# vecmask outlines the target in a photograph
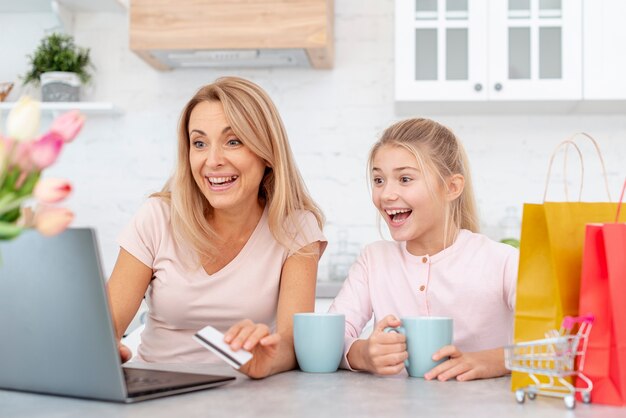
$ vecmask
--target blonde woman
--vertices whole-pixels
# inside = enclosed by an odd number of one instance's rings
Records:
[[[432,356],[435,361],[446,359],[425,374],[425,379],[454,380],[463,381],[505,375],[503,346],[512,342],[513,319],[518,260],[518,249],[491,240],[478,232],[478,222],[467,158],[460,142],[449,129],[430,119],[409,119],[397,123],[388,128],[370,152],[369,167],[373,203],[388,226],[393,241],[379,241],[367,246],[350,270],[348,277],[329,310],[346,315],[345,354],[342,365],[346,368],[385,375],[401,373],[408,355],[405,336],[397,333],[384,333],[385,328],[401,326],[401,316],[452,317],[454,326],[452,345],[443,346]],[[373,314],[377,322],[373,332],[367,340],[357,338]]]
[[[193,333],[210,324],[225,333],[225,340],[235,351],[243,347],[255,355],[240,371],[253,378],[260,378],[296,367],[293,348],[292,319],[294,313],[313,311],[317,265],[327,243],[322,233],[323,215],[308,193],[295,164],[282,121],[272,101],[258,85],[240,78],[224,77],[200,89],[184,107],[179,124],[177,168],[161,192],[150,197],[119,237],[120,252],[108,285],[115,328],[119,339],[136,313],[144,294],[149,310],[136,357],[141,361],[166,363],[181,362],[200,363],[216,361],[215,357],[192,339]],[[126,361],[132,356],[128,348],[120,345],[121,358]]]

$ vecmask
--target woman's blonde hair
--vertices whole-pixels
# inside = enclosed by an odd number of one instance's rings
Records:
[[[447,180],[451,175],[459,174],[463,176],[465,180],[464,188],[460,196],[445,206],[445,216],[444,237],[447,237],[451,227],[455,229],[467,229],[473,232],[479,232],[479,223],[471,179],[468,159],[463,146],[451,130],[432,120],[421,118],[413,118],[398,122],[386,129],[379,140],[375,143],[370,152],[368,163],[368,176],[372,175],[373,161],[377,152],[384,146],[397,146],[405,149],[415,156],[419,169],[424,173],[430,173],[427,179],[435,179],[443,189],[447,192]],[[433,196],[436,184],[428,184]]]
[[[270,230],[277,241],[293,252],[299,251],[295,236],[302,229],[295,215],[298,210],[311,211],[316,218],[319,228],[323,228],[324,218],[322,212],[310,196],[295,163],[284,126],[275,106],[265,91],[250,81],[236,77],[223,77],[199,89],[183,109],[178,126],[178,149],[177,164],[174,175],[167,182],[161,192],[153,195],[170,201],[172,226],[176,240],[179,245],[191,246],[202,260],[210,260],[218,253],[220,240],[207,221],[207,216],[213,209],[194,180],[189,161],[190,144],[188,128],[191,113],[197,104],[207,101],[216,101],[222,104],[225,116],[234,133],[254,154],[263,159],[267,166],[259,188],[259,198],[268,206],[268,221]]]

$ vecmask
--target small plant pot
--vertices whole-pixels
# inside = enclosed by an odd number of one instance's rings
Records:
[[[40,78],[42,93],[42,102],[75,102],[80,100],[80,91],[81,83],[80,79],[76,73],[68,72],[46,72],[41,74]]]

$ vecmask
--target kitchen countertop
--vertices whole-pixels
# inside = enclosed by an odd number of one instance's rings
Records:
[[[295,371],[284,373],[262,380],[250,380],[226,366],[216,365],[158,365],[158,368],[232,375],[237,375],[237,381],[226,386],[188,394],[141,402],[129,405],[24,393],[0,390],[0,416],[5,417],[147,417],[244,417],[342,417],[363,416],[414,417],[418,416],[449,417],[467,416],[478,417],[530,417],[537,418],[568,417],[600,417],[605,418],[626,417],[626,408],[577,403],[576,409],[572,411],[566,409],[561,399],[541,397],[521,405],[515,402],[508,377],[460,383],[455,381],[446,382],[428,381],[404,376],[380,377],[367,374],[342,371],[330,374],[311,374]]]
[[[339,282],[340,281],[336,281],[320,280],[318,278],[316,288],[316,298],[334,298],[337,294],[343,285],[343,281]]]

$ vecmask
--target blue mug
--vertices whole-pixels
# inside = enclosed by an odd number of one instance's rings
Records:
[[[313,373],[331,373],[337,370],[343,356],[345,327],[345,318],[344,314],[328,313],[296,313],[293,318],[294,340],[294,345],[296,357],[301,370]]]
[[[406,368],[409,375],[415,377],[421,377],[437,365],[447,360],[447,357],[437,361],[432,360],[433,354],[443,347],[452,344],[453,330],[453,322],[451,318],[443,317],[401,317],[402,326],[394,328],[390,327],[385,329],[385,333],[394,331],[404,334],[406,338],[407,351],[409,356],[405,363]]]

